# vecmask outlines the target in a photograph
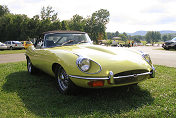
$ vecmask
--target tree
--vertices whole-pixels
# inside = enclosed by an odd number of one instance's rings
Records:
[[[10,13],[8,7],[5,5],[0,5],[0,17],[4,15],[5,14]]]
[[[111,32],[113,33],[109,32],[107,32],[107,37],[108,39],[112,39],[114,37],[118,37],[120,33],[117,31],[115,33]]]
[[[127,33],[123,32],[123,34],[127,37],[128,37]]]
[[[15,40],[26,40],[30,38],[36,38],[42,33],[46,31],[53,30],[75,30],[84,31],[88,33],[91,38],[94,42],[98,43],[98,37],[101,41],[101,39],[107,39],[107,34],[105,31],[106,29],[106,25],[109,21],[109,11],[105,10],[106,9],[101,9],[93,13],[90,17],[84,18],[78,14],[74,15],[72,19],[68,20],[69,21],[63,20],[61,23],[60,21],[57,17],[57,12],[56,12],[49,6],[45,8],[44,6],[41,10],[41,14],[33,16],[33,18],[28,18],[26,15],[14,14],[9,13],[7,6],[1,6],[0,4],[0,41]],[[117,32],[112,34],[112,37],[119,34],[118,30]]]
[[[165,41],[167,41],[167,35],[166,34],[162,36],[162,40]]]
[[[131,39],[134,40],[135,39],[144,40],[144,37],[140,35],[135,35],[134,37],[133,35]]]
[[[141,43],[140,39],[136,38],[133,39],[133,40],[138,43]]]
[[[18,41],[25,40],[26,40],[28,35],[27,30],[28,32],[27,28],[28,30],[27,25],[28,27],[29,18],[25,15],[19,15],[7,14],[3,15],[5,16],[0,17],[0,41],[15,40],[20,40]]]
[[[98,43],[98,37],[104,36],[105,36],[106,25],[109,21],[109,15],[110,15],[109,11],[108,11],[104,9],[101,9],[93,13],[91,17],[87,18],[85,27],[85,31],[87,31],[90,35],[90,36],[93,40],[94,42]],[[101,38],[103,39],[105,37]]]
[[[118,37],[119,33],[120,34],[117,30],[114,35],[116,37]]]
[[[84,29],[85,19],[84,21],[83,17],[77,14],[76,15],[75,14],[71,20],[70,20],[69,24],[69,28],[72,30],[83,31]]]
[[[119,37],[121,37],[122,41],[126,42],[127,41],[127,37],[123,34],[119,34]]]
[[[157,31],[155,32],[154,33],[154,38],[153,42],[157,42],[161,40],[161,33]]]
[[[41,14],[41,20],[44,20],[49,19],[51,21],[56,21],[57,19],[58,12],[57,14],[57,11],[56,13],[54,9],[53,11],[51,6],[47,6],[46,8],[44,7],[42,7]]]
[[[171,40],[173,38],[171,34],[168,34],[167,39],[167,40]]]
[[[68,30],[68,25],[66,21],[64,19],[61,23],[61,30]]]
[[[61,26],[62,28],[61,23],[61,22],[57,20],[58,21],[53,22],[50,26],[51,28],[49,29],[54,30],[61,30]]]
[[[154,44],[152,43],[157,42],[161,39],[161,35],[160,32],[155,31],[157,32],[153,31],[148,31],[145,36],[147,43],[151,43]]]

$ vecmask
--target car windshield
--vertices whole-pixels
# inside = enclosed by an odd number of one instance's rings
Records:
[[[13,41],[13,44],[21,44],[21,42],[17,41]]]
[[[63,34],[57,33],[55,34],[47,34],[45,37],[45,47],[53,47],[67,45],[71,45],[85,43],[91,43],[91,41],[88,35],[84,33],[76,34],[67,33]]]
[[[28,41],[26,41],[26,44],[32,44],[32,42]]]
[[[171,40],[176,41],[176,37]]]

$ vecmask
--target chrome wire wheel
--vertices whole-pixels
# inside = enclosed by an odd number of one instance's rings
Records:
[[[71,94],[76,92],[77,87],[71,80],[65,70],[61,67],[57,67],[55,71],[55,74],[57,87],[60,93],[65,94]]]
[[[31,61],[27,56],[27,69],[30,74],[36,74],[38,72],[36,68],[35,68],[31,62]]]
[[[61,69],[61,71],[59,75],[57,80],[60,88],[63,90],[61,91],[66,91],[68,88],[69,87],[68,76],[65,71],[66,70]]]
[[[28,58],[27,68],[29,73],[33,72],[31,71],[32,69],[32,65],[29,59]]]

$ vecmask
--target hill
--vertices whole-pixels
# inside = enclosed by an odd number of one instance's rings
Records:
[[[133,33],[127,33],[127,34],[132,36],[137,35],[145,36],[144,35],[148,32],[146,31],[137,31]],[[163,31],[158,31],[162,34],[167,34],[172,33],[176,33],[176,31],[166,30],[161,30]]]

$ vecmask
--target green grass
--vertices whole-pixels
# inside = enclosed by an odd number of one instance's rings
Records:
[[[0,50],[0,54],[12,54],[21,53],[25,53],[27,51],[25,50]]]
[[[110,89],[102,89],[98,90],[86,89],[82,90],[78,95],[72,95],[68,96],[60,94],[55,87],[55,84],[51,77],[48,76],[41,73],[41,74],[34,76],[30,75],[26,70],[26,62],[20,62],[16,63],[0,64],[0,118],[11,117],[53,117],[88,118],[93,118],[126,117],[152,117],[152,118],[156,117],[160,118],[169,117],[176,118],[176,68],[167,67],[163,66],[156,66],[157,73],[155,78],[147,80],[141,83],[136,87],[131,88],[127,87],[121,87]]]

